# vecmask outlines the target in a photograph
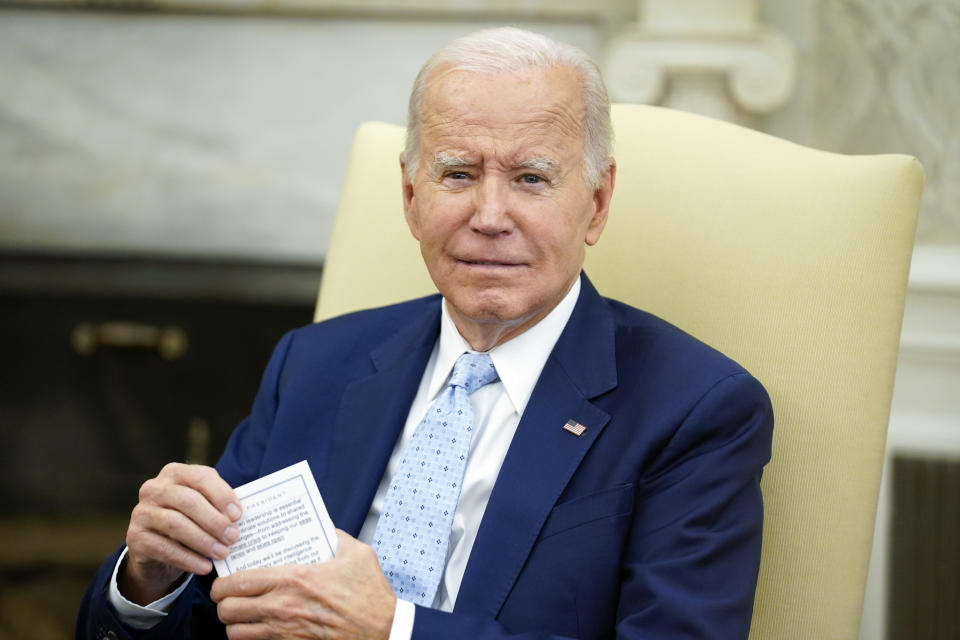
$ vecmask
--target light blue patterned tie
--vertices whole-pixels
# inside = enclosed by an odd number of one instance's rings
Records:
[[[444,568],[453,519],[459,497],[473,430],[473,412],[468,395],[480,387],[496,380],[498,376],[489,354],[464,353],[456,361],[450,381],[430,407],[406,446],[387,493],[373,539],[381,566],[397,597],[424,606],[430,606],[434,599]]]

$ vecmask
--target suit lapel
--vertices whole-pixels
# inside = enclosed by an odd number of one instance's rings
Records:
[[[439,295],[437,304],[370,354],[375,373],[350,384],[344,392],[336,419],[333,440],[321,489],[334,523],[355,537],[361,528],[402,428],[439,331]]]
[[[488,503],[457,597],[455,611],[493,617],[497,615],[519,574],[547,517],[586,453],[609,420],[609,416],[591,403],[590,399],[616,386],[616,365],[612,317],[606,304],[583,275],[582,290],[574,311],[545,366],[519,424]],[[562,428],[570,418],[585,426],[587,430],[579,437]]]

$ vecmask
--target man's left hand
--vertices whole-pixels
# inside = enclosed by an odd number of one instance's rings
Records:
[[[357,638],[386,640],[389,636],[396,604],[396,598],[379,565],[374,551],[341,530],[337,530],[339,548],[335,559],[322,564],[296,565],[248,570],[214,580],[210,595],[217,604],[218,617],[227,627],[229,640],[254,640],[316,638]]]

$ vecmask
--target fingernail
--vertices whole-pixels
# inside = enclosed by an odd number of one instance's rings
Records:
[[[239,529],[235,526],[231,525],[225,529],[223,538],[230,544],[234,543],[239,537]]]
[[[239,506],[234,503],[230,503],[226,508],[227,514],[230,519],[234,521],[238,520],[241,516],[242,512]]]
[[[219,559],[223,559],[227,557],[228,553],[228,549],[223,545],[219,543],[215,543],[212,547],[212,554],[214,558]]]

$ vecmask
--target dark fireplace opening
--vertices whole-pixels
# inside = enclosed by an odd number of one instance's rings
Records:
[[[960,460],[900,454],[892,458],[893,500],[893,514],[891,532],[887,640],[960,640]]]
[[[0,639],[57,640],[71,638],[81,593],[102,560],[124,540],[127,519],[141,484],[171,460],[214,464],[232,429],[247,415],[271,350],[284,332],[310,322],[320,269],[315,265],[301,265],[7,253],[0,256],[0,464],[0,616]]]

